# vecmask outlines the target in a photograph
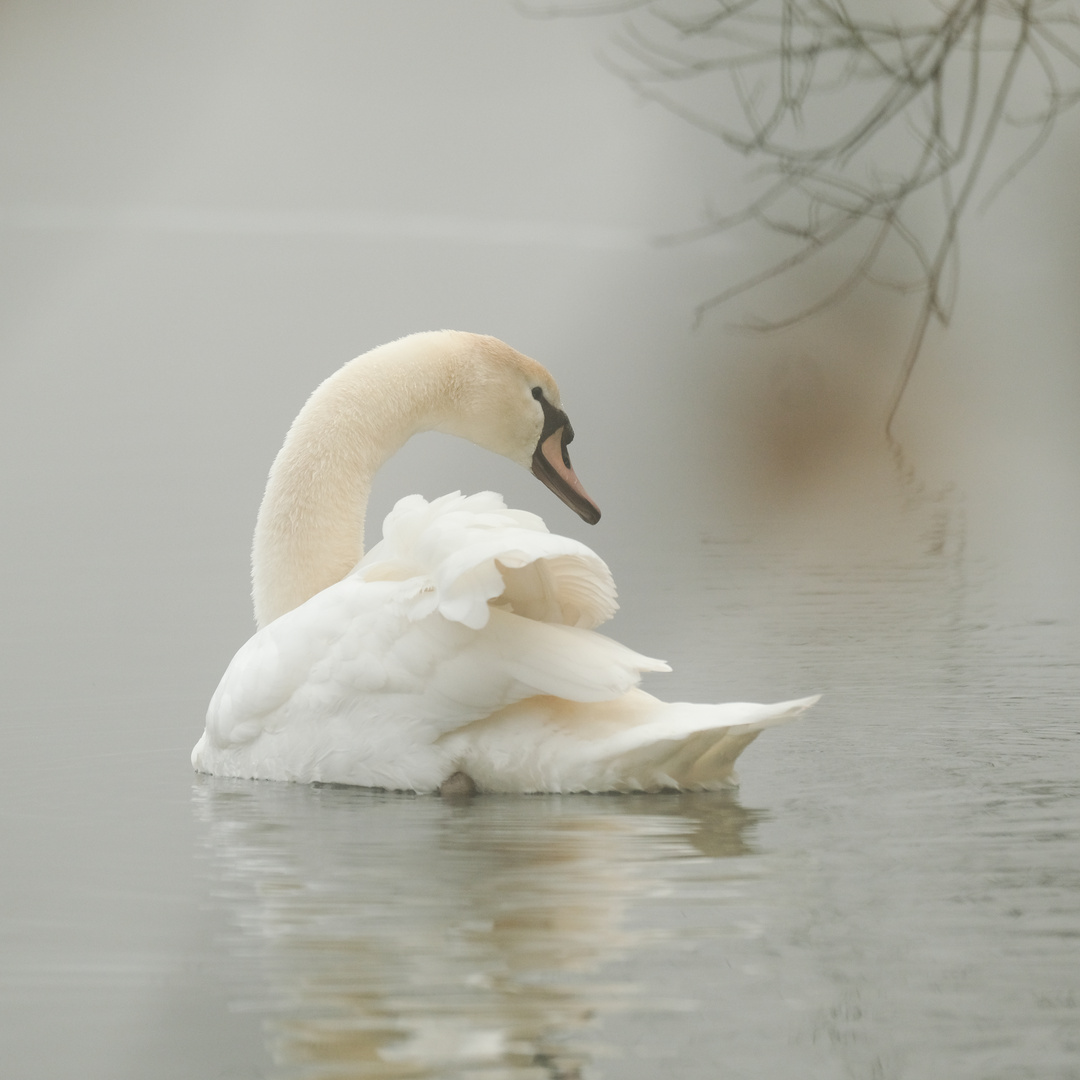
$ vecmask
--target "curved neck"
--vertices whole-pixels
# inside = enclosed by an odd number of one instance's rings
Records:
[[[455,368],[471,350],[475,335],[440,332],[414,335],[380,347],[346,364],[318,386],[294,421],[272,467],[257,520],[252,553],[253,596],[256,622],[260,628],[346,576],[363,555],[365,512],[374,474],[412,435],[425,430],[448,427],[454,399]]]

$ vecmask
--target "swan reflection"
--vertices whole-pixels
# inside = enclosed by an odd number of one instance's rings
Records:
[[[689,1007],[685,1002],[642,1001],[624,970],[636,951],[657,941],[658,931],[636,927],[630,906],[662,888],[648,866],[665,857],[736,856],[751,851],[746,832],[760,816],[727,793],[638,797],[480,798],[459,803],[340,787],[275,784],[202,778],[194,786],[194,802],[212,855],[215,891],[232,913],[237,929],[231,948],[241,965],[246,957],[259,968],[253,999],[236,1005],[265,1013],[271,1053],[282,1075],[312,1077],[418,1077],[466,1075],[569,1078],[613,1052],[602,1044],[602,1017],[616,1011]]]

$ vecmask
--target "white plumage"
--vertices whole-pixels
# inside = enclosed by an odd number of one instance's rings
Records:
[[[666,704],[635,688],[643,672],[671,669],[594,631],[617,610],[615,587],[606,564],[583,543],[550,533],[538,516],[508,508],[495,493],[403,498],[385,520],[382,539],[339,580],[318,588],[328,571],[318,552],[362,551],[363,508],[374,470],[415,430],[436,426],[461,433],[460,412],[477,409],[476,394],[519,411],[520,447],[506,436],[516,417],[502,418],[496,435],[487,430],[474,440],[516,459],[547,454],[546,483],[591,521],[600,515],[571,470],[565,448],[572,436],[552,380],[543,368],[493,339],[446,332],[409,337],[353,361],[320,387],[295,422],[272,471],[257,530],[254,560],[255,593],[270,613],[265,625],[236,653],[211,701],[204,733],[191,755],[195,769],[220,775],[305,782],[320,781],[429,792],[460,772],[481,790],[510,792],[708,789],[731,782],[734,759],[761,729],[800,714],[816,697],[767,706]],[[424,398],[422,410],[410,407],[409,398]],[[400,414],[410,417],[403,439]],[[356,415],[357,399],[369,407]]]

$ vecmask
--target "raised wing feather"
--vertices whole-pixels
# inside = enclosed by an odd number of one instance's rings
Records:
[[[607,566],[586,544],[550,533],[539,516],[506,508],[501,496],[489,491],[470,496],[453,493],[429,503],[418,495],[400,500],[384,522],[384,539],[361,560],[355,572],[367,580],[403,580],[420,574],[429,578],[435,591],[429,601],[447,618],[478,630],[487,623],[491,601],[527,618],[591,629],[608,620],[617,609],[615,584]]]

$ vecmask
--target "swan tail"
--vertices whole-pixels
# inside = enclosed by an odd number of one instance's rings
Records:
[[[614,758],[609,767],[617,777],[620,790],[714,790],[718,788],[737,786],[738,782],[734,769],[737,758],[765,729],[794,720],[820,699],[818,695],[770,706],[733,704],[721,708],[762,710],[761,714],[740,722],[705,728],[678,739],[653,731],[648,734],[656,740],[647,742]]]
[[[766,728],[793,720],[819,699],[811,697],[770,705],[734,703],[720,705],[666,704],[639,690],[632,690],[615,700],[595,703],[568,702],[546,697],[529,698],[450,735],[445,748],[463,771],[484,791],[582,792],[688,790],[712,790],[737,784],[733,766],[741,753]]]

